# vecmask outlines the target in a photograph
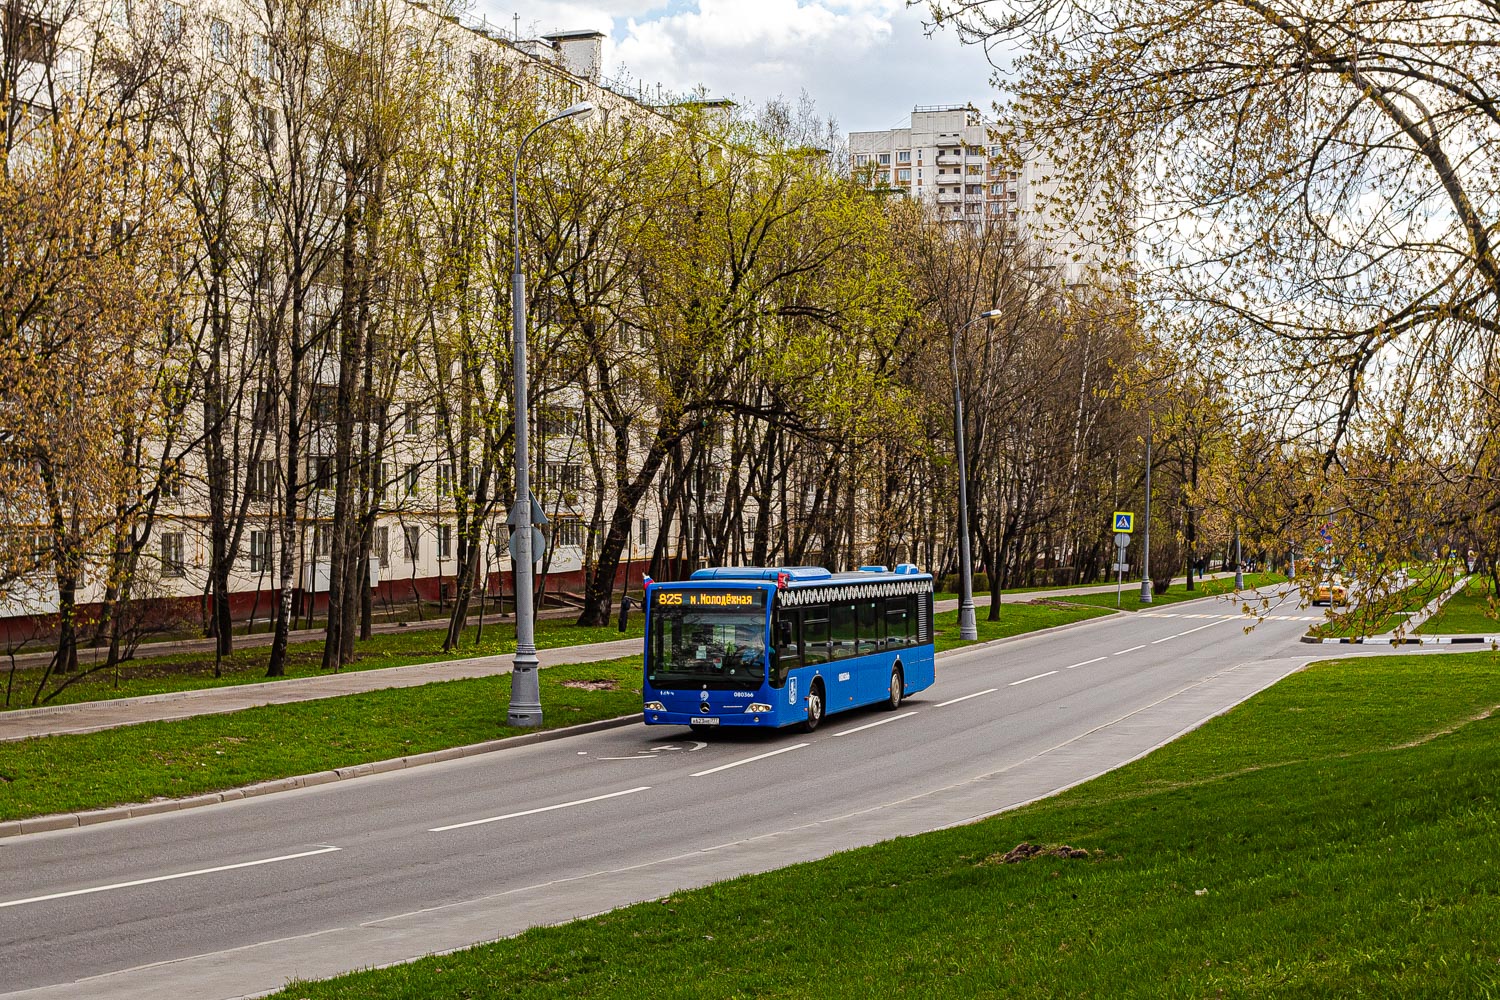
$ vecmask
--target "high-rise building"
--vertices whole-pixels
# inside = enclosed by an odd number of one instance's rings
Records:
[[[1038,150],[1009,150],[1000,143],[993,126],[971,105],[914,106],[907,127],[849,133],[850,165],[854,176],[873,189],[913,198],[928,206],[934,218],[947,223],[1006,226],[1017,241],[1030,243],[1056,258],[1066,281],[1078,281],[1097,255],[1088,248],[1094,242],[1088,224],[1095,206],[1063,206],[1058,200],[1060,177],[1051,158]]]

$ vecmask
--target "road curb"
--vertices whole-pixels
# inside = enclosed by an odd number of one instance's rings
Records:
[[[638,723],[641,715],[636,714],[385,760],[352,765],[326,771],[287,777],[190,797],[122,805],[80,812],[45,815],[0,823],[0,840],[17,836],[56,831],[207,806],[254,797],[484,754]],[[947,650],[934,657],[944,659],[1018,641],[1108,621],[1122,612],[1105,608],[1110,614]]]
[[[635,714],[407,756],[261,782],[251,785],[179,799],[166,799],[143,803],[128,804],[80,812],[46,815],[0,823],[0,839],[37,833],[50,832],[189,809],[415,767],[510,749],[639,723],[641,715]]]
[[[1304,635],[1299,638],[1302,643],[1315,644],[1358,644],[1399,646],[1408,645],[1438,645],[1487,644],[1500,647],[1500,636],[1420,636],[1402,637],[1386,636],[1364,637],[1320,637]]]

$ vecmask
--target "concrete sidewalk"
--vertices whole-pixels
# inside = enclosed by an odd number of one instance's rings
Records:
[[[436,682],[498,675],[510,672],[513,654],[507,653],[390,668],[348,671],[315,676],[132,697],[0,712],[0,743],[41,736],[93,732],[146,722],[175,720],[200,715],[227,713],[264,705],[293,703],[384,689],[410,687]],[[542,667],[616,659],[641,653],[644,643],[639,637],[593,644],[556,647],[537,651]],[[1110,591],[1112,584],[1009,594],[1007,603],[1023,603],[1037,599]],[[956,610],[958,599],[936,602],[937,612]],[[976,607],[988,607],[989,596],[975,597]],[[397,631],[399,626],[391,626],[383,631]]]

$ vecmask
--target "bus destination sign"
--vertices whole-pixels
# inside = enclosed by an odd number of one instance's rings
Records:
[[[659,607],[676,607],[732,609],[759,609],[765,606],[765,591],[761,589],[712,589],[671,590],[653,586],[654,604]]]

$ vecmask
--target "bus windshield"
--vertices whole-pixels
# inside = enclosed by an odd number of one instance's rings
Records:
[[[759,688],[764,680],[766,668],[765,632],[766,620],[764,610],[750,611],[695,607],[654,607],[648,679],[655,688],[696,686],[750,690]]]

